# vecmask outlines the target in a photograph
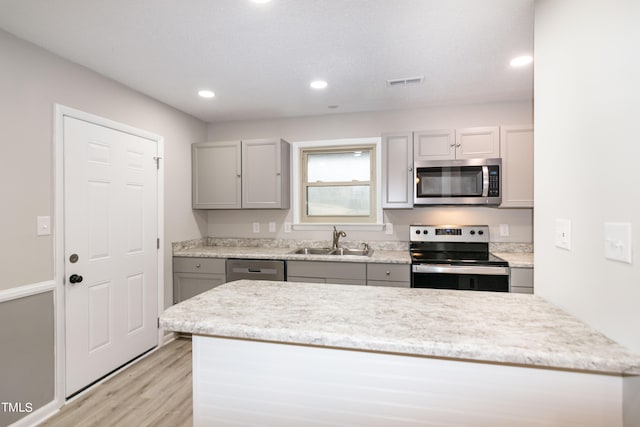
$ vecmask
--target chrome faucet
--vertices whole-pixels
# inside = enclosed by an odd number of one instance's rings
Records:
[[[333,230],[333,239],[332,250],[337,250],[339,247],[339,241],[340,237],[345,237],[347,236],[346,232],[342,231],[338,231],[334,225]]]

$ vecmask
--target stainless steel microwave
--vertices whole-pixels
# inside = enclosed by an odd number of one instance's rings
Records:
[[[422,161],[415,162],[414,167],[415,188],[414,201],[414,206],[441,205],[499,205],[501,201],[501,159],[496,157],[491,159],[473,159]]]

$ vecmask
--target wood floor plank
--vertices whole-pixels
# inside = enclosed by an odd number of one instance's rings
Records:
[[[187,427],[192,425],[192,369],[191,340],[187,338],[179,338],[155,351],[80,397],[64,406],[59,413],[44,422],[41,426],[53,427],[84,426],[90,427],[119,426],[155,426]]]

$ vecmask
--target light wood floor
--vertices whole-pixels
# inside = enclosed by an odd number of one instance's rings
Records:
[[[88,426],[127,426],[153,426],[182,427],[192,426],[192,388],[191,339],[180,338],[164,346],[105,382],[63,407],[58,414],[44,422],[41,426],[67,427]]]

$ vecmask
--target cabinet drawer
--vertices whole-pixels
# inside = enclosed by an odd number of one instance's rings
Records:
[[[410,266],[402,264],[367,264],[367,281],[387,281],[410,282]]]
[[[176,272],[201,273],[212,273],[225,274],[225,259],[219,258],[204,258],[182,257],[173,257],[173,271]]]
[[[290,278],[291,276],[310,277],[316,277],[327,278],[326,283],[332,283],[331,278],[342,279],[346,279],[366,282],[366,264],[362,263],[358,263],[309,261],[287,261],[287,274]]]

